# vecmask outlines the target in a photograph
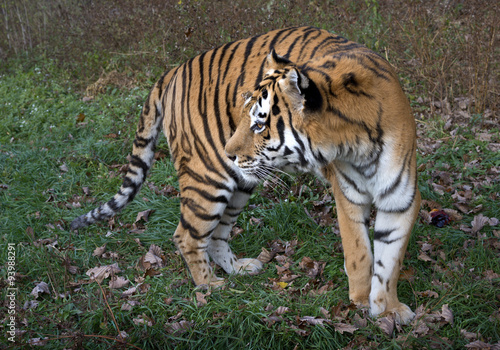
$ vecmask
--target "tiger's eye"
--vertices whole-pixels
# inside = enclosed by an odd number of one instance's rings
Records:
[[[268,95],[267,89],[264,89],[262,92],[262,97],[263,99],[267,99]]]

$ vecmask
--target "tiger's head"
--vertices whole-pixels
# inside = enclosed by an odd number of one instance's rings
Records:
[[[239,167],[247,181],[256,182],[266,177],[275,170],[294,171],[309,171],[316,167],[318,162],[325,161],[311,149],[310,142],[304,128],[305,113],[309,113],[321,107],[322,99],[321,95],[314,83],[292,63],[272,50],[266,59],[265,68],[266,73],[255,92],[247,94],[239,124],[235,132],[226,145],[225,149],[228,157]]]

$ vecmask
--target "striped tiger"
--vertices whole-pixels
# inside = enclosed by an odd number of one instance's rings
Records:
[[[369,306],[372,316],[394,313],[399,322],[407,323],[415,316],[410,307],[398,301],[397,282],[406,248],[420,205],[416,171],[416,130],[409,104],[389,63],[366,47],[320,29],[311,27],[294,27],[275,31],[230,43],[204,53],[165,73],[153,87],[145,103],[139,120],[128,170],[120,190],[110,201],[74,220],[70,227],[74,230],[113,216],[135,197],[144,181],[153,162],[155,147],[160,130],[166,135],[178,177],[180,192],[180,220],[173,237],[196,285],[221,286],[225,281],[215,275],[209,263],[210,258],[230,274],[255,274],[263,268],[258,259],[237,259],[228,243],[232,226],[258,183],[276,170],[314,173],[330,182],[333,190],[344,252],[350,299],[358,305]],[[369,237],[369,223],[372,204],[377,210],[374,227],[373,254]]]

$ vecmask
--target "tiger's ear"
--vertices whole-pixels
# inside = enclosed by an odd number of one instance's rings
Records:
[[[292,103],[294,108],[299,111],[303,110],[305,106],[305,97],[303,92],[309,87],[309,79],[304,75],[298,70],[298,69],[294,68],[289,70],[286,74],[284,79],[279,82],[283,89],[288,95]]]
[[[272,49],[270,53],[267,55],[264,66],[264,71],[266,72],[272,69],[277,70],[277,69],[281,69],[291,64],[292,64],[292,62],[283,56],[278,55],[274,49]]]
[[[244,104],[246,104],[250,101],[249,100],[252,96],[252,92],[249,91],[241,93],[241,96],[244,100]]]

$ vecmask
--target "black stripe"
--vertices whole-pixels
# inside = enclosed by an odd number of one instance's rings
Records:
[[[247,42],[243,56],[243,61],[240,65],[241,67],[240,72],[236,81],[235,86],[233,93],[233,106],[236,106],[237,99],[237,95],[239,88],[239,87],[243,85],[245,81],[245,73],[246,69],[247,61],[250,56],[251,55],[253,46],[258,38],[258,36],[257,36],[250,38]]]
[[[403,163],[403,165],[394,182],[380,194],[380,198],[382,199],[393,194],[401,183],[403,172],[404,172],[407,165],[406,163],[408,155],[409,154],[406,154]]]
[[[378,274],[374,273],[373,276],[377,277],[381,285],[382,283],[383,285],[383,278]]]
[[[226,205],[229,201],[227,197],[223,195],[215,196],[214,196],[210,193],[207,191],[197,188],[193,186],[187,186],[181,189],[184,191],[192,191],[196,193],[205,199],[211,202],[216,203],[226,203]]]
[[[143,180],[144,180],[146,176],[149,169],[149,167],[140,157],[136,155],[132,155],[130,160],[130,164],[136,167],[138,167],[142,169],[143,173]]]
[[[197,239],[201,239],[205,238],[209,236],[213,233],[213,229],[204,234],[200,234],[195,228],[186,221],[181,212],[180,218],[180,222],[183,228],[187,230],[192,238]]]
[[[341,175],[344,180],[352,187],[353,187],[355,191],[359,193],[361,195],[366,195],[366,192],[360,190],[355,181],[346,174],[336,167],[335,166],[335,171],[336,173]]]
[[[133,142],[134,145],[139,148],[144,148],[148,146],[153,140],[154,142],[154,137],[144,138],[140,136],[136,133],[135,138]]]
[[[226,65],[223,76],[223,81],[225,81],[227,76],[228,71],[235,54],[235,53],[240,45],[241,45],[241,42],[236,42],[238,43],[235,43],[230,55],[226,63]],[[228,50],[230,46],[231,45],[226,45],[221,48],[225,49],[227,47]],[[233,46],[232,44],[231,46]]]
[[[221,115],[219,99],[219,90],[220,76],[218,76],[214,93],[213,110],[213,116],[216,120],[217,128],[219,135],[219,140],[221,145],[225,145],[226,141],[224,133],[224,124],[221,119]]]
[[[315,57],[317,51],[332,44],[338,44],[342,42],[348,42],[346,41],[348,40],[339,36],[330,36],[326,38],[320,43],[314,43],[315,45],[314,49],[311,52],[309,59],[311,59]],[[338,39],[343,39],[343,41],[342,40]]]
[[[306,29],[304,33],[303,34],[298,36],[296,40],[292,44],[289,48],[287,53],[288,57],[292,54],[292,51],[295,44],[298,39],[302,39],[302,43],[299,49],[299,53],[296,60],[300,61],[305,49],[306,50],[310,48],[308,47],[310,42],[314,42],[322,33],[322,31],[317,28],[313,27],[309,27],[311,28]],[[317,35],[311,38],[307,38],[316,31]]]
[[[374,233],[374,240],[381,240],[388,237],[389,235],[395,231],[396,230],[375,230]]]

